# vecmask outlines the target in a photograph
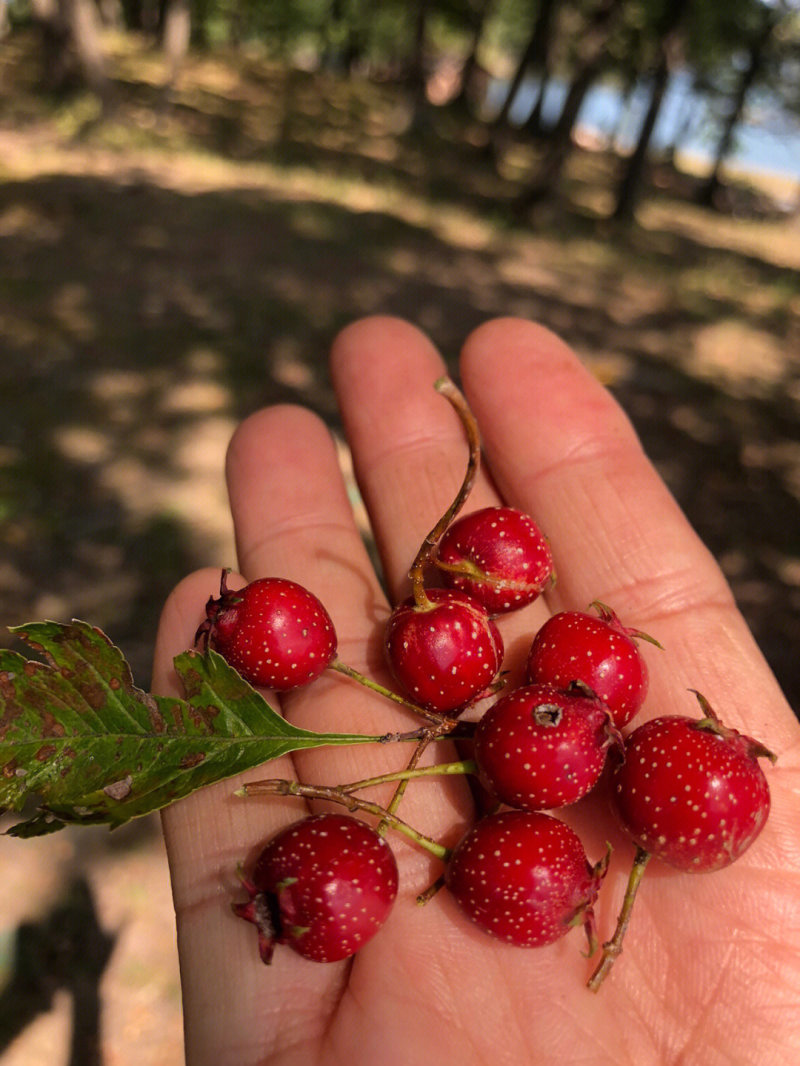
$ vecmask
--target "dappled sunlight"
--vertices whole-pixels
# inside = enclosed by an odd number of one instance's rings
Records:
[[[6,395],[11,438],[1,456],[14,480],[0,589],[10,623],[33,614],[43,574],[51,606],[92,617],[113,630],[146,675],[154,617],[171,584],[193,566],[234,562],[223,476],[226,442],[240,418],[266,403],[300,401],[337,426],[325,353],[339,327],[366,313],[399,314],[428,329],[452,366],[464,335],[492,315],[514,314],[541,321],[571,342],[593,373],[619,396],[656,463],[699,531],[722,560],[758,637],[779,668],[800,608],[797,580],[798,458],[787,442],[795,439],[800,373],[795,356],[800,308],[793,223],[728,219],[661,192],[642,201],[639,226],[617,231],[605,224],[613,162],[599,153],[578,153],[569,164],[566,196],[526,226],[513,223],[506,210],[535,150],[514,141],[503,147],[499,174],[478,128],[435,112],[431,131],[409,132],[410,108],[394,87],[277,67],[252,55],[190,56],[168,107],[158,102],[163,66],[126,41],[115,58],[122,99],[115,121],[74,135],[84,112],[64,110],[55,127],[3,128],[1,119],[0,249],[6,272],[0,295],[0,336],[21,391]],[[755,499],[767,511],[760,531],[751,522]]]
[[[52,302],[53,315],[57,324],[77,341],[84,342],[91,340],[97,333],[97,323],[91,308],[92,296],[85,285],[75,282],[66,282],[54,294]]]
[[[304,359],[304,354],[297,343],[291,338],[283,338],[274,345],[271,366],[271,371],[275,380],[286,387],[303,392],[310,390],[316,382],[315,368]]]
[[[106,462],[111,454],[111,443],[107,435],[91,427],[83,425],[71,425],[67,424],[56,429],[53,435],[53,443],[60,454],[69,461],[78,464],[96,464]]]
[[[696,442],[702,445],[712,445],[720,440],[719,426],[713,421],[704,416],[702,410],[685,403],[681,403],[671,408],[668,413],[668,417],[670,424]]]
[[[770,393],[784,385],[793,372],[788,354],[774,335],[736,320],[723,320],[697,329],[693,350],[681,357],[687,371],[701,379],[717,383],[733,396],[769,397]],[[794,374],[800,373],[800,363],[795,363]]]
[[[640,212],[641,223],[647,229],[663,229],[671,231],[713,248],[724,249],[741,254],[764,257],[777,266],[800,270],[800,229],[796,217],[774,221],[753,220],[721,216],[686,204],[678,214],[668,203],[651,200],[643,205]]]
[[[43,211],[30,204],[11,202],[5,206],[0,215],[0,237],[13,237],[17,235],[23,236],[28,240],[33,240],[49,244],[57,242],[62,237],[62,228],[52,219],[47,217]]]

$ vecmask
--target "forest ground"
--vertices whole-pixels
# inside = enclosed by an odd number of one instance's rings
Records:
[[[348,320],[378,311],[406,316],[428,331],[451,362],[466,332],[491,316],[511,313],[539,320],[564,336],[621,401],[665,479],[728,575],[742,609],[795,708],[800,707],[800,422],[800,218],[783,210],[798,191],[786,183],[730,179],[725,213],[692,205],[692,174],[664,166],[654,169],[632,226],[609,224],[616,162],[600,152],[575,152],[558,197],[524,220],[511,209],[536,152],[508,137],[496,166],[482,125],[441,109],[419,128],[396,87],[273,66],[254,54],[191,56],[176,89],[165,95],[160,56],[128,38],[110,42],[117,109],[102,123],[90,95],[54,102],[35,92],[36,58],[30,38],[13,35],[0,52],[0,461],[3,471],[0,617],[5,627],[36,619],[81,617],[102,627],[124,651],[141,686],[149,683],[151,645],[160,606],[173,583],[195,566],[235,563],[222,474],[225,446],[238,419],[264,404],[285,400],[310,405],[339,430],[325,361],[330,339]],[[100,1003],[102,1065],[173,1066],[181,1061],[179,993],[166,867],[155,818],[113,833],[84,830],[35,841],[4,841],[0,912],[0,1058],[10,1066],[86,1064]],[[80,1023],[70,1052],[71,1003]]]

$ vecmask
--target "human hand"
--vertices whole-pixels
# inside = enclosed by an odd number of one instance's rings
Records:
[[[656,636],[666,650],[647,654],[651,691],[637,723],[662,713],[696,714],[691,688],[703,690],[727,724],[757,737],[779,756],[767,773],[772,793],[772,815],[757,842],[734,866],[712,874],[683,874],[652,861],[640,891],[623,955],[598,994],[585,989],[595,961],[585,959],[579,929],[549,947],[526,950],[495,942],[469,923],[443,890],[421,909],[413,901],[442,871],[431,855],[392,835],[400,869],[400,894],[386,926],[351,961],[317,965],[279,947],[269,968],[259,961],[253,928],[232,916],[229,903],[241,898],[235,868],[274,832],[308,811],[298,798],[237,798],[233,792],[258,772],[204,789],[163,812],[177,914],[188,1066],[264,1066],[268,1064],[426,1066],[445,1054],[461,1066],[542,1064],[610,1066],[797,1064],[800,1055],[800,727],[737,610],[723,576],[649,463],[620,408],[557,338],[531,323],[509,319],[489,322],[468,337],[461,359],[462,385],[481,428],[486,458],[467,509],[504,501],[531,514],[551,540],[559,583],[538,602],[499,621],[513,674],[518,678],[532,635],[551,612],[602,600],[627,622]],[[242,579],[273,575],[296,579],[320,597],[336,623],[342,660],[387,684],[380,634],[389,609],[357,530],[328,429],[309,411],[285,406],[263,410],[243,422],[230,444],[227,474]],[[399,320],[376,318],[354,323],[335,340],[331,365],[344,423],[393,603],[407,592],[407,571],[422,539],[452,499],[463,475],[466,453],[462,427],[432,385],[445,368],[422,334]],[[379,734],[420,724],[394,705],[330,671],[312,685],[273,701],[291,721],[306,728]],[[611,935],[634,852],[597,796],[558,813],[577,829],[593,863],[611,840],[615,852],[596,909],[601,939]],[[402,767],[410,751],[403,745],[308,750],[269,764],[269,775],[332,785]],[[171,658],[188,646],[219,581],[219,568],[195,573],[179,584],[164,608],[156,646],[154,690],[178,695]],[[453,845],[475,812],[463,779],[413,781],[400,806],[402,817],[428,836]],[[453,758],[446,741],[427,751],[427,761]]]

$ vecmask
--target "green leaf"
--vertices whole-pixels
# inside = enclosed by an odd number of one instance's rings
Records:
[[[203,786],[238,773],[300,748],[375,742],[383,738],[358,734],[318,733],[294,727],[280,715],[215,652],[185,651],[174,660],[186,698],[157,697],[136,687],[124,656],[99,629],[78,620],[68,624],[49,622],[31,623],[14,629],[45,661],[28,660],[12,650],[0,649],[0,808],[20,812],[36,800],[39,812],[8,830],[16,836],[30,836],[52,831],[68,823],[120,825],[131,818],[159,809]]]

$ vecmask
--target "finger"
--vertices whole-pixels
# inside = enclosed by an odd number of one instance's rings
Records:
[[[595,597],[613,606],[625,622],[658,637],[665,651],[642,645],[651,673],[650,694],[640,719],[669,713],[701,717],[689,687],[702,690],[727,724],[757,737],[779,753],[778,765],[768,770],[773,810],[759,841],[733,868],[699,880],[692,875],[692,913],[704,916],[695,929],[698,949],[686,989],[700,988],[714,970],[714,948],[748,921],[742,901],[778,871],[795,866],[798,725],[737,609],[723,575],[644,454],[630,422],[615,401],[562,342],[541,327],[517,320],[498,320],[482,326],[468,338],[460,360],[464,390],[480,423],[493,479],[509,502],[532,513],[549,533],[559,580],[549,599],[555,609],[583,609]],[[612,979],[628,991],[643,987],[636,973],[653,962],[647,945],[665,944],[664,930],[686,927],[686,898],[674,888],[678,874],[656,863],[647,875],[648,886],[636,905],[637,934],[626,948],[627,963]],[[577,829],[591,856],[599,854],[604,838],[614,843],[615,855],[597,910],[601,930],[611,928],[619,909],[629,868],[630,847],[595,794],[559,814]],[[762,962],[774,956],[774,942],[768,932]],[[740,981],[745,964],[727,958]]]
[[[359,482],[380,551],[389,590],[394,600],[408,593],[407,572],[423,539],[444,513],[458,491],[466,470],[468,452],[464,430],[455,412],[433,386],[447,370],[443,360],[427,338],[408,323],[397,319],[377,317],[361,320],[341,332],[333,344],[331,359],[332,375]],[[479,474],[468,508],[499,502],[484,473]]]
[[[497,320],[477,329],[465,344],[461,365],[465,391],[482,427],[486,451],[495,480],[508,500],[536,515],[550,535],[559,579],[552,600],[555,606],[583,609],[594,598],[611,604],[625,621],[657,637],[667,651],[645,650],[652,676],[649,713],[697,713],[689,688],[701,689],[730,725],[762,735],[765,742],[779,747],[795,737],[797,725],[738,610],[718,565],[692,529],[644,453],[626,416],[608,393],[560,340],[541,327],[519,320]]]
[[[339,659],[381,684],[391,684],[383,662],[382,633],[389,610],[353,515],[331,434],[323,422],[307,410],[280,406],[257,413],[239,427],[229,449],[227,475],[241,566],[247,577],[274,575],[298,581],[320,598],[330,614],[339,638]],[[349,732],[374,736],[421,726],[422,720],[380,696],[335,673],[329,672],[311,685],[286,694],[281,703],[287,718],[302,728],[335,733]],[[295,755],[295,772],[306,783],[337,785],[404,768],[412,751],[409,745],[367,745],[318,749]],[[438,838],[463,820],[466,790],[452,782],[441,789],[442,800],[434,810],[421,799],[410,798],[402,810],[421,832]],[[401,861],[418,878],[431,867],[430,858],[412,849],[401,849]],[[442,744],[427,754],[427,760],[446,757]],[[394,787],[380,790],[378,798],[387,802]]]
[[[449,403],[432,387],[446,367],[429,340],[411,325],[398,319],[376,317],[362,320],[342,331],[333,345],[331,363],[332,375],[353,457],[356,474],[378,545],[390,594],[394,601],[409,593],[407,574],[423,539],[449,507],[466,472],[468,449],[464,429]],[[545,604],[538,603],[497,621],[508,652],[504,666],[512,683],[521,670],[519,638],[537,628],[548,614]],[[487,470],[481,467],[463,513],[502,502]]]

